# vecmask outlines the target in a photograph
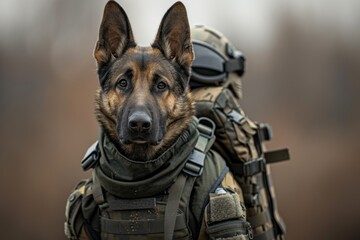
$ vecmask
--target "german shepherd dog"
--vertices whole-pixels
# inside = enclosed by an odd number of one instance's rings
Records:
[[[146,161],[158,156],[174,142],[190,122],[194,113],[194,105],[189,90],[188,84],[193,56],[189,25],[186,10],[182,3],[177,2],[167,11],[162,20],[155,39],[150,47],[141,47],[136,44],[128,18],[122,7],[114,1],[110,1],[105,5],[104,13],[94,54],[97,63],[100,88],[97,92],[95,100],[96,106],[95,108],[97,119],[107,135],[121,153],[131,159],[139,161]]]

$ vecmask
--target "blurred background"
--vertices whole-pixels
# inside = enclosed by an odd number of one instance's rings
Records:
[[[221,1],[196,1],[184,0],[191,25],[204,24],[223,32],[247,57],[247,70],[243,82],[244,90],[243,107],[250,118],[257,121],[271,123],[274,131],[274,140],[269,144],[269,148],[290,147],[292,160],[271,166],[280,211],[287,224],[288,240],[311,239],[359,239],[357,231],[360,226],[360,166],[359,145],[360,123],[360,1],[354,0],[331,1],[325,0]],[[97,139],[98,126],[93,113],[93,97],[98,85],[95,62],[92,56],[105,1],[72,0],[0,0],[0,190],[0,239],[64,239],[63,228],[65,201],[72,189],[79,180],[91,176],[81,170],[80,161],[87,148]],[[162,16],[174,1],[119,1],[129,16],[137,42],[141,45],[149,45],[153,40]]]

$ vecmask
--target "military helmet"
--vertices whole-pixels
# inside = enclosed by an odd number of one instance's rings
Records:
[[[242,76],[244,72],[244,65],[245,59],[242,53],[234,48],[228,39],[221,33],[205,26],[196,26],[191,29],[191,35],[195,57],[192,66],[192,72],[190,85],[193,86],[198,84],[215,85],[219,85],[225,81],[230,73],[236,72],[238,76]]]

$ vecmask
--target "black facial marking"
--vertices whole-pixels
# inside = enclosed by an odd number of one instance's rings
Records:
[[[143,71],[145,70],[145,52],[144,54],[145,50],[143,49],[142,48],[141,57],[140,70]]]
[[[104,85],[109,76],[109,66],[108,64],[106,65],[101,66],[103,67],[98,68],[97,74],[98,72],[99,82],[101,87],[104,87]]]

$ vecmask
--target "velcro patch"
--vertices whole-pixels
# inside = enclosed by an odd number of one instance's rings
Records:
[[[235,193],[231,193],[227,192],[222,194],[211,193],[210,196],[209,208],[208,209],[209,223],[217,222],[231,219],[244,218],[245,218],[245,213],[240,202],[239,196]]]
[[[110,209],[115,210],[125,210],[144,209],[155,209],[156,207],[156,199],[154,198],[143,198],[141,199],[122,199],[110,200],[108,201],[109,207]]]

